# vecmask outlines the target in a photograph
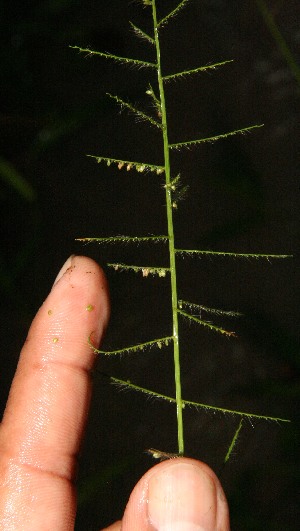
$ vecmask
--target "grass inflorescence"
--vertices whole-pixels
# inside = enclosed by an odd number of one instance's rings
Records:
[[[123,235],[77,238],[81,241],[102,244],[160,244],[168,246],[168,266],[141,265],[118,263],[108,264],[118,272],[126,271],[140,274],[145,278],[152,275],[169,282],[171,296],[169,312],[172,325],[164,337],[125,347],[113,351],[93,350],[100,355],[107,356],[131,354],[154,348],[161,350],[163,346],[173,346],[175,396],[171,397],[137,385],[131,382],[113,378],[113,383],[124,388],[139,392],[168,402],[176,407],[177,419],[177,435],[178,455],[184,455],[185,440],[184,435],[183,410],[186,406],[228,414],[240,417],[240,422],[227,451],[225,461],[228,460],[242,428],[243,419],[258,419],[279,422],[289,422],[284,419],[235,410],[187,400],[182,394],[180,346],[182,341],[180,331],[180,319],[186,319],[196,325],[224,335],[230,339],[236,337],[236,333],[212,322],[209,317],[228,318],[238,317],[239,313],[234,311],[209,308],[198,303],[181,300],[178,293],[178,274],[177,261],[185,256],[237,258],[274,260],[285,258],[289,255],[260,254],[214,251],[207,249],[178,249],[176,245],[176,237],[173,216],[180,199],[185,193],[187,187],[182,188],[179,175],[173,174],[171,163],[171,152],[183,149],[193,149],[205,143],[213,143],[237,135],[241,135],[258,131],[262,124],[250,124],[242,128],[206,137],[179,141],[175,143],[169,141],[170,134],[168,119],[166,85],[173,80],[179,82],[190,76],[198,75],[208,70],[214,70],[231,62],[231,59],[172,73],[164,72],[162,66],[162,55],[160,34],[169,23],[186,8],[190,0],[183,0],[163,17],[159,16],[158,8],[160,2],[156,0],[143,0],[142,4],[146,9],[152,22],[152,35],[130,22],[133,33],[146,44],[150,44],[154,52],[153,62],[133,58],[123,57],[104,52],[91,50],[87,48],[73,47],[83,53],[128,66],[133,66],[143,70],[142,75],[148,68],[156,72],[156,88],[148,81],[145,92],[150,99],[152,107],[155,111],[155,117],[116,95],[107,95],[119,105],[150,126],[154,126],[161,137],[162,151],[160,155],[163,165],[147,161],[136,162],[112,157],[108,154],[90,155],[97,163],[116,166],[120,170],[127,171],[132,170],[141,174],[152,172],[157,179],[157,184],[163,191],[165,198],[165,215],[167,231],[165,235],[127,236]],[[154,451],[159,454],[159,450]]]

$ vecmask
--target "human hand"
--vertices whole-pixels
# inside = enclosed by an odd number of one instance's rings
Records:
[[[74,526],[76,507],[74,480],[76,473],[77,457],[87,418],[91,393],[90,372],[93,366],[95,356],[86,339],[92,334],[92,340],[95,345],[100,342],[109,319],[109,303],[107,286],[104,274],[93,260],[83,257],[71,257],[62,268],[49,295],[36,315],[21,353],[0,430],[0,531],[71,531]],[[122,520],[109,527],[109,531],[229,531],[229,521],[227,504],[221,485],[213,472],[203,463],[188,458],[179,458],[160,463],[147,472],[133,490]]]

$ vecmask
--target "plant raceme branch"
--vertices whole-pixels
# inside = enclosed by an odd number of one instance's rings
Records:
[[[127,171],[133,169],[140,173],[153,172],[159,175],[164,173],[164,167],[162,166],[145,163],[125,160],[92,155],[87,155],[88,157],[93,158],[99,163],[104,162],[108,167],[112,164],[116,164],[119,170],[124,169]]]
[[[173,74],[163,76],[163,80],[166,81],[175,80],[183,78],[191,75],[200,73],[201,72],[205,72],[209,70],[214,70],[219,67],[225,65],[225,64],[233,62],[233,60],[226,60],[228,61],[217,62],[219,63],[210,64],[193,69],[180,72]]]
[[[291,421],[287,419],[283,419],[278,417],[268,416],[251,413],[219,407],[188,400],[182,399],[184,406],[188,406],[193,407],[197,409],[203,409],[209,411],[209,410],[226,414],[234,415],[250,419],[264,420],[268,421],[290,423]],[[118,386],[123,389],[128,389],[140,392],[154,398],[158,398],[171,403],[176,403],[176,399],[172,397],[141,387],[131,383],[130,381],[125,381],[111,376],[112,383]]]
[[[95,353],[102,354],[107,356],[114,355],[127,354],[134,353],[139,351],[143,351],[150,348],[155,347],[162,349],[163,346],[168,346],[173,340],[173,336],[168,336],[162,338],[156,339],[142,343],[116,350],[110,351],[105,351],[97,349],[93,346],[91,342],[91,337],[90,339],[90,343]]]
[[[136,66],[140,68],[157,68],[157,65],[153,63],[132,58],[122,57],[113,54],[95,51],[88,48],[82,48],[78,46],[70,46],[70,48],[76,49],[82,53],[86,53],[86,56],[98,55],[98,56],[118,62],[123,64],[128,65]]]
[[[186,148],[188,149],[198,144],[205,143],[212,143],[217,141],[223,139],[240,134],[245,134],[251,131],[251,130],[263,127],[263,124],[259,125],[255,125],[251,126],[245,128],[232,131],[226,133],[205,138],[202,138],[174,144],[170,144],[169,147],[171,149],[178,150],[182,148]]]

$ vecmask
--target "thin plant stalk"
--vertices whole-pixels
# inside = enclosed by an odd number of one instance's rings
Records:
[[[300,86],[300,68],[298,64],[285,39],[279,29],[272,14],[268,8],[266,2],[263,0],[256,0],[257,6],[271,34],[276,42],[279,49],[281,53],[285,59],[299,86]]]
[[[165,174],[166,204],[169,244],[169,255],[171,283],[172,308],[173,330],[174,366],[176,401],[177,417],[178,451],[180,455],[184,454],[183,414],[182,392],[181,385],[180,362],[179,336],[178,325],[178,307],[177,284],[176,269],[175,246],[173,222],[173,212],[171,192],[171,172],[167,120],[166,105],[163,80],[161,68],[161,63],[160,44],[158,32],[158,25],[155,0],[152,0],[152,6],[153,22],[157,61],[157,71],[161,110],[161,115],[163,139]]]

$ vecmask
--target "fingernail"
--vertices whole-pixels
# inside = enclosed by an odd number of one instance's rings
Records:
[[[72,261],[75,256],[74,254],[68,258],[60,270],[54,282],[52,287],[54,287],[56,284],[62,277],[67,270],[72,264]]]
[[[174,463],[174,465],[168,467],[150,477],[148,488],[148,515],[151,525],[158,531],[214,531],[216,522],[217,496],[215,484],[212,478],[198,467],[192,464],[180,463]]]

